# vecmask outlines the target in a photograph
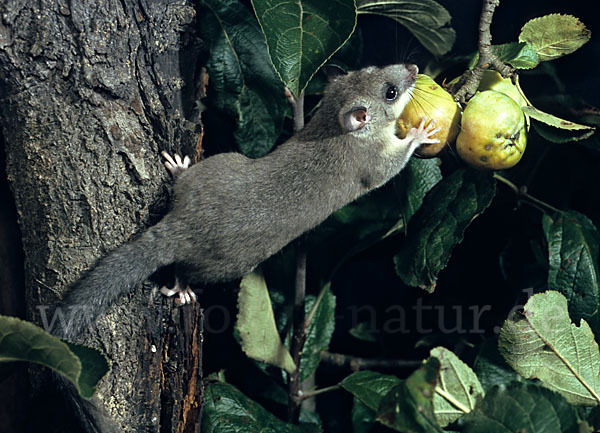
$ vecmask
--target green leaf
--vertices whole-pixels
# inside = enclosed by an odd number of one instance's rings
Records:
[[[546,63],[543,68],[545,73],[562,88],[563,93],[553,94],[548,94],[536,97],[536,104],[542,109],[551,111],[555,116],[562,117],[566,117],[574,121],[581,123],[582,126],[587,126],[579,133],[587,133],[589,136],[590,131],[600,126],[600,113],[596,113],[595,110],[590,110],[590,107],[582,100],[564,93],[565,92],[564,85],[562,85],[556,71],[552,64]]]
[[[110,368],[109,364],[105,356],[97,350],[86,346],[69,342],[66,342],[70,349],[78,358],[82,366],[82,370],[77,382],[77,387],[82,397],[88,399],[92,397],[97,390],[97,386],[101,379],[109,372]]]
[[[360,69],[363,65],[361,62],[363,50],[363,37],[361,29],[357,26],[351,36],[333,56],[327,62],[333,64],[347,71]],[[304,91],[304,96],[322,95],[329,82],[328,77],[324,74],[316,73],[309,82]],[[317,107],[314,107],[311,111],[312,114]]]
[[[222,382],[216,382],[208,385],[205,392],[201,431],[205,433],[246,433],[250,432],[273,433],[303,433],[301,428],[281,421],[258,404],[243,394],[233,386]]]
[[[502,62],[507,63],[511,66],[517,69],[531,69],[536,67],[540,61],[537,53],[534,47],[530,44],[526,42],[513,42],[511,43],[496,45],[492,45],[492,51]],[[479,54],[477,51],[467,66],[471,69],[479,62]]]
[[[263,35],[252,13],[238,1],[202,0],[203,10],[199,15],[198,27],[202,40],[209,45],[210,55],[206,65],[210,78],[209,104],[235,118],[238,125],[233,135],[241,151],[246,155],[252,157],[263,156],[273,147],[280,133],[288,103],[285,97],[284,89],[270,61]]]
[[[299,424],[302,433],[323,433],[322,421],[319,415],[316,411],[306,408],[302,407],[300,411]]]
[[[466,227],[489,206],[495,193],[495,182],[491,174],[472,170],[462,169],[454,172],[438,184],[426,198],[424,204],[415,217],[416,223],[410,226],[402,249],[394,258],[397,273],[407,285],[420,287],[430,292],[434,291],[438,273],[447,265],[453,247],[462,241]]]
[[[585,418],[587,430],[581,429],[580,433],[592,433],[597,432],[600,428],[600,406],[596,406],[590,410],[591,411],[586,414]]]
[[[395,376],[387,375],[367,370],[354,373],[343,380],[339,385],[352,394],[361,401],[364,405],[373,410],[377,410],[384,396],[396,386],[401,383],[401,380]]]
[[[369,433],[375,423],[375,412],[371,409],[362,403],[359,399],[355,397],[353,401],[352,414],[352,427],[353,425],[352,433]]]
[[[434,393],[440,369],[440,364],[437,358],[429,358],[425,364],[413,373],[402,383],[393,388],[381,401],[377,413],[376,420],[397,431],[416,433],[444,433],[437,423],[434,413],[433,403]]]
[[[498,343],[497,339],[485,340],[480,346],[479,352],[475,360],[473,368],[485,392],[487,392],[493,387],[497,385],[505,386],[512,382],[521,379],[516,373],[506,362],[498,350]]]
[[[323,431],[322,426],[313,422],[303,422],[301,420],[298,426],[301,432],[302,433],[322,433]],[[311,413],[315,414],[317,413],[313,412]]]
[[[255,12],[267,43],[270,58],[282,82],[295,96],[299,96],[315,73],[350,37],[356,24],[356,11],[354,0],[332,0],[324,2],[317,0],[298,0],[293,2],[282,0],[252,0]]]
[[[277,366],[291,373],[297,369],[289,352],[282,342],[277,330],[270,298],[264,278],[259,272],[252,272],[244,277],[239,285],[241,289],[238,296],[238,311],[236,326],[241,339],[242,349],[250,358]]]
[[[50,368],[62,374],[76,384],[81,371],[81,362],[69,349],[66,343],[51,335],[32,323],[24,321],[14,317],[0,316],[0,362],[23,361],[37,363]]]
[[[359,69],[364,66],[361,59],[363,58],[364,46],[363,32],[357,25],[354,31],[350,37],[334,55],[328,60],[331,62],[341,67],[345,70],[354,70]],[[327,81],[328,81],[324,74],[319,74]]]
[[[431,159],[423,159],[411,158],[407,166],[403,169],[402,174],[398,179],[396,189],[401,192],[400,201],[402,208],[403,219],[406,225],[421,206],[426,195],[442,178],[441,171],[439,167],[440,163],[439,159],[435,158]]]
[[[336,299],[330,289],[330,284],[327,284],[321,292],[319,296],[312,306],[307,303],[307,307],[312,307],[310,312],[306,319],[310,321],[307,329],[305,343],[303,347],[300,364],[300,380],[303,381],[309,377],[317,368],[321,359],[321,353],[328,348],[335,326],[335,311]]]
[[[594,128],[586,125],[577,124],[577,123],[562,119],[548,113],[546,113],[534,107],[528,106],[522,108],[524,113],[529,116],[538,121],[553,127],[566,130],[573,131],[581,130],[592,131],[594,130]]]
[[[373,328],[373,324],[369,321],[364,322],[360,322],[354,327],[349,330],[350,335],[360,340],[370,342],[377,342],[377,330]]]
[[[0,362],[23,361],[36,363],[47,367],[63,375],[75,384],[81,396],[87,399],[91,398],[96,389],[96,385],[109,370],[108,362],[104,356],[94,349],[79,345],[64,342],[46,332],[41,328],[31,323],[12,317],[0,316]]]
[[[523,111],[529,117],[533,118],[538,121],[533,123],[534,127],[539,134],[547,140],[556,143],[563,143],[583,140],[588,138],[594,134],[595,130],[593,126],[585,125],[562,119],[556,115],[547,113],[537,108],[532,107],[530,103],[528,107],[523,107]],[[573,113],[580,113],[584,111],[580,101],[566,95],[562,94],[548,97],[537,98],[537,102],[550,109],[560,115],[573,116]],[[580,119],[593,125],[593,118],[585,118],[580,116]],[[545,69],[553,70],[552,68],[546,67]]]
[[[585,319],[597,335],[600,331],[600,316],[598,311],[600,300],[600,269],[599,265],[600,251],[600,234],[592,223],[586,216],[573,211],[569,211],[552,216],[544,215],[543,220],[543,227],[548,245],[548,258],[549,264],[548,287],[561,293],[569,299],[569,312],[572,318],[577,322],[581,319]]]
[[[528,43],[511,43],[494,46],[492,48],[494,53],[504,62],[517,69],[534,69],[539,63],[539,58],[533,46]]]
[[[450,26],[451,17],[448,11],[436,1],[430,0],[357,0],[358,14],[372,14],[381,15],[393,19],[408,29],[428,51],[437,56],[445,55],[452,47],[456,38],[455,32]]]
[[[493,387],[472,413],[464,418],[465,433],[579,433],[577,410],[558,394],[534,384],[518,383],[513,383],[507,387]]]
[[[570,130],[556,128],[540,122],[533,122],[534,129],[544,139],[553,143],[565,143],[586,140],[595,134],[595,128],[590,129]]]
[[[524,307],[522,313],[517,313],[505,321],[499,337],[499,349],[509,365],[522,376],[529,379],[539,379],[544,386],[560,393],[572,404],[594,406],[600,404],[600,353],[592,331],[586,321],[582,319],[579,327],[571,323],[567,309],[567,299],[555,290],[532,296]]]
[[[484,392],[482,387],[477,377],[471,368],[458,358],[452,351],[440,346],[431,350],[430,356],[438,359],[441,365],[440,375],[435,390],[433,402],[435,416],[440,426],[444,427],[473,410],[478,401],[483,398]]]
[[[571,15],[551,14],[545,16],[536,18],[529,21],[523,26],[519,39],[520,42],[527,42],[533,46],[538,54],[540,61],[545,61],[552,60],[573,52],[590,40],[591,33],[579,19]]]

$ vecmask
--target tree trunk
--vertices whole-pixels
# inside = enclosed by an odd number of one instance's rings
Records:
[[[193,34],[195,11],[186,0],[174,2],[163,0],[149,2],[126,0],[87,1],[11,0],[0,3],[0,81],[2,131],[6,152],[6,169],[16,205],[25,258],[25,294],[28,318],[40,323],[42,307],[54,304],[74,281],[100,257],[156,221],[166,212],[170,178],[159,157],[160,150],[194,153],[202,135],[198,115],[193,111],[200,91],[193,83],[203,81],[198,65],[199,46]],[[148,283],[121,301],[100,319],[88,343],[104,351],[112,363],[112,371],[99,387],[98,398],[124,432],[195,432],[202,394],[200,361],[201,319],[198,307],[179,309],[159,295],[155,284]]]

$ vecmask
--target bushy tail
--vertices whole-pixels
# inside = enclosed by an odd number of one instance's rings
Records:
[[[160,267],[170,264],[174,261],[176,246],[169,236],[164,220],[142,233],[135,239],[121,246],[97,262],[93,268],[69,289],[64,299],[54,311],[51,333],[58,337],[69,340],[75,340],[105,311],[122,295],[132,290]],[[116,427],[102,409],[81,397],[73,384],[58,373],[52,373],[49,389],[58,394],[58,399],[62,401],[57,412],[65,411],[56,422],[68,424],[65,431],[87,433],[117,433]]]
[[[146,279],[160,267],[173,263],[175,254],[175,247],[169,237],[169,233],[163,221],[143,232],[139,237],[121,246],[97,262],[94,268],[71,287],[64,299],[55,311],[55,316],[62,316],[59,320],[55,320],[55,328],[52,333],[61,338],[72,340],[79,336],[88,326],[93,325],[97,317],[105,311],[122,295],[133,290],[136,286]]]

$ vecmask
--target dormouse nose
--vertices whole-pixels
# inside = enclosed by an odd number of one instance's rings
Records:
[[[412,78],[416,79],[418,72],[418,66],[417,66],[413,64],[407,64],[406,67],[409,73]]]

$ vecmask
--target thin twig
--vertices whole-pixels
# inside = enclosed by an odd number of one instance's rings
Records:
[[[539,209],[543,212],[544,208],[552,212],[561,213],[562,211],[543,201],[529,194],[526,186],[519,187],[512,182],[506,178],[502,176],[495,172],[493,175],[494,178],[503,183],[513,190],[518,197],[522,197],[528,200],[537,205],[538,209]]]
[[[404,360],[396,359],[374,358],[365,358],[342,354],[324,351],[321,356],[322,361],[334,366],[349,368],[355,371],[372,368],[393,369],[418,367],[422,364],[422,360]]]
[[[323,388],[310,391],[304,392],[301,397],[302,400],[309,399],[321,394],[341,389],[340,385],[334,385],[332,386]]]

